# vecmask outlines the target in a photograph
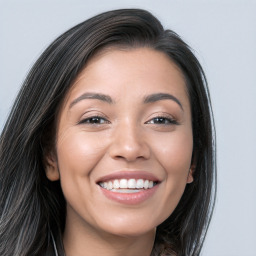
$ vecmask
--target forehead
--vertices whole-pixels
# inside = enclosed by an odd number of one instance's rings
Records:
[[[178,97],[187,97],[187,92],[185,79],[182,73],[178,67],[165,53],[148,48],[135,48],[129,49],[109,48],[101,51],[89,60],[86,66],[80,73],[71,87],[66,98],[66,103],[72,98],[77,97],[84,91],[103,92],[107,94],[111,94],[114,98],[118,98],[126,96],[136,97],[145,94],[155,93],[156,91],[161,92],[172,92]]]

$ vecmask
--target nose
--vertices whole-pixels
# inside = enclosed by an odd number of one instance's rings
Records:
[[[150,155],[150,148],[146,141],[145,135],[142,128],[131,122],[127,121],[122,124],[118,125],[114,132],[114,134],[111,141],[111,145],[109,149],[110,156],[115,159],[122,159],[128,162],[133,162],[139,159],[149,159]]]

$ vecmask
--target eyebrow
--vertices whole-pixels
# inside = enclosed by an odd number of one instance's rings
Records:
[[[107,95],[99,93],[85,93],[83,94],[71,102],[71,103],[69,107],[69,109],[73,107],[74,105],[83,100],[88,99],[95,99],[112,104],[114,103],[111,97]]]
[[[180,101],[174,96],[170,94],[166,93],[155,93],[157,94],[152,94],[145,97],[144,99],[144,103],[152,103],[162,100],[172,100],[178,104],[183,111],[183,107]]]
[[[83,94],[71,102],[69,109],[79,102],[86,99],[95,99],[111,104],[115,103],[114,102],[110,96],[104,94],[98,93],[85,93]],[[143,101],[145,104],[152,103],[163,100],[172,100],[178,104],[183,111],[183,107],[180,101],[174,96],[170,94],[164,93],[155,93],[157,94],[153,94],[145,96],[144,101]]]

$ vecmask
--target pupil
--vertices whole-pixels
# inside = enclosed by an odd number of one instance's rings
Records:
[[[156,122],[159,123],[164,123],[164,118],[156,118]]]
[[[95,117],[93,119],[92,117],[92,122],[95,123],[99,123],[100,122],[99,118]]]

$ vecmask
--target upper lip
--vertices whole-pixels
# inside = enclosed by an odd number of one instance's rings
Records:
[[[96,183],[104,182],[117,179],[140,179],[149,180],[155,182],[159,182],[160,180],[153,174],[145,171],[141,171],[123,170],[125,171],[120,171],[109,174],[101,177],[97,179]]]

